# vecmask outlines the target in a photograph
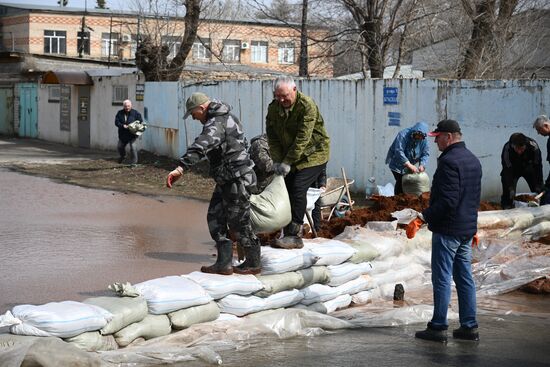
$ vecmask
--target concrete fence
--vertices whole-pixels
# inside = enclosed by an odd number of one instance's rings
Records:
[[[550,105],[550,80],[467,81],[445,80],[370,80],[355,81],[347,80],[299,80],[298,88],[317,102],[324,117],[331,140],[331,156],[328,166],[328,176],[341,176],[341,167],[345,168],[347,176],[355,179],[356,189],[363,190],[369,177],[374,176],[379,184],[393,182],[393,177],[385,164],[387,150],[398,131],[423,119],[433,128],[441,119],[450,118],[458,120],[462,128],[464,141],[480,160],[483,167],[483,199],[496,200],[501,195],[500,176],[500,156],[502,147],[512,133],[521,132],[537,140],[546,159],[546,138],[538,136],[532,126],[535,117],[541,114],[548,114]],[[147,82],[145,89],[145,99],[149,128],[143,137],[142,148],[177,158],[184,153],[187,147],[201,131],[201,123],[189,119],[183,120],[186,98],[196,91],[203,91],[211,97],[231,104],[235,115],[242,120],[248,139],[265,131],[265,117],[268,106],[272,99],[272,81],[228,81],[189,85],[177,82]],[[435,170],[439,153],[435,144],[430,143],[431,155],[427,170],[431,176]],[[529,190],[523,179],[518,187],[518,192]],[[545,178],[549,167],[546,163],[544,169]]]

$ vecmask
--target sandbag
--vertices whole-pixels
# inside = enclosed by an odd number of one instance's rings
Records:
[[[216,320],[220,316],[220,311],[218,306],[213,300],[207,304],[196,306],[174,312],[168,314],[168,316],[172,325],[172,328],[177,329],[184,329],[194,324]]]
[[[253,230],[257,233],[270,233],[278,230],[286,226],[291,220],[291,212],[290,201],[283,176],[276,175],[272,182],[258,195],[251,195],[250,200],[250,219]]]
[[[213,299],[220,299],[230,294],[248,295],[262,289],[263,287],[262,283],[253,275],[239,275],[235,274],[228,276],[227,275],[211,274],[196,271],[183,276],[194,281],[204,288]]]
[[[363,244],[367,244],[376,249],[380,253],[379,258],[384,258],[401,254],[405,249],[408,244],[393,235],[393,237],[383,236],[381,232],[373,231],[362,227],[354,226],[349,226],[344,229],[344,231],[335,237],[333,238],[340,241],[345,240],[350,240],[362,243]]]
[[[339,290],[335,287],[331,287],[327,285],[313,284],[309,286],[302,289],[301,291],[304,296],[301,302],[302,304],[309,305],[314,303],[323,302],[336,298],[340,295]]]
[[[430,192],[430,180],[428,174],[425,172],[420,172],[418,173],[410,173],[402,175],[402,183],[403,193],[413,194],[418,196],[425,192]]]
[[[375,287],[375,284],[372,279],[368,276],[361,276],[337,287],[336,288],[339,295],[347,294],[352,295],[368,289],[371,289]]]
[[[283,273],[301,269],[308,268],[315,264],[318,259],[313,253],[304,248],[300,249],[279,249],[268,247],[262,247],[261,253],[262,275]]]
[[[67,342],[83,350],[91,352],[98,351],[104,351],[115,350],[119,347],[113,335],[109,335],[105,336],[98,332],[88,332],[69,338],[63,339]]]
[[[141,321],[147,316],[148,310],[147,303],[145,299],[141,297],[95,297],[84,300],[83,303],[95,305],[100,307],[110,312],[113,316],[112,320],[104,327],[99,331],[103,335],[112,334],[133,323]]]
[[[346,261],[356,253],[355,249],[344,242],[332,239],[320,238],[321,237],[313,239],[303,239],[304,247],[313,253],[318,259],[315,264],[318,265],[337,265]]]
[[[218,301],[217,302],[221,312],[232,314],[236,316],[241,316],[266,310],[292,306],[300,302],[304,298],[301,292],[297,290],[290,290],[277,293],[266,298],[262,298],[254,296],[249,296],[229,295]]]
[[[171,328],[170,321],[167,315],[156,315],[148,314],[142,321],[131,324],[114,334],[115,339],[118,345],[122,347],[128,346],[131,343],[136,339],[141,337],[146,340],[157,337],[167,335],[171,333]]]
[[[370,261],[376,259],[380,254],[377,249],[367,242],[359,240],[343,239],[341,241],[347,244],[356,250],[355,254],[347,262],[356,263],[361,263]]]
[[[12,334],[38,336],[54,336],[65,338],[75,336],[88,331],[96,331],[102,328],[112,319],[113,315],[109,312],[97,306],[73,301],[65,301],[61,302],[53,302],[42,305],[19,305],[14,307],[12,312],[7,311],[5,315],[0,316],[0,327],[9,326]]]
[[[346,263],[338,265],[328,266],[327,269],[330,275],[330,280],[328,285],[333,286],[338,286],[357,278],[362,275],[368,273],[372,269],[372,265],[367,262],[359,264],[350,263]]]
[[[339,309],[348,307],[352,300],[352,296],[348,295],[349,294],[345,294],[337,297],[331,300],[324,302],[315,303],[307,306],[300,304],[295,306],[298,308],[304,308],[313,311],[325,314],[331,313]]]
[[[328,282],[330,277],[327,268],[324,266],[314,266],[307,269],[303,269],[293,272],[288,272],[280,274],[262,275],[257,276],[259,281],[262,283],[265,288],[255,293],[255,295],[264,298],[279,292],[292,289],[299,289],[315,283],[324,284]]]
[[[178,310],[207,303],[211,301],[212,297],[198,284],[190,279],[179,276],[166,276],[166,277],[154,279],[139,283],[133,286],[128,283],[123,284],[119,283],[114,283],[108,287],[121,295],[126,295],[131,296],[140,295],[147,300],[148,309],[150,314],[164,314]]]

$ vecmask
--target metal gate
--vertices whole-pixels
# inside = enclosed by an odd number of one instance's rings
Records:
[[[0,135],[8,135],[10,136],[14,135],[14,124],[13,101],[14,103],[13,94],[13,86],[0,86]]]
[[[18,83],[19,93],[19,136],[23,137],[38,138],[38,118],[37,114],[38,108],[37,85],[32,83]]]

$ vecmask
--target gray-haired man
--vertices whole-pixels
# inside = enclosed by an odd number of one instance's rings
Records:
[[[181,157],[179,166],[168,175],[166,185],[170,188],[175,181],[180,178],[185,170],[197,163],[204,157],[208,158],[210,165],[210,176],[215,180],[216,184],[209,206],[207,216],[209,232],[217,247],[217,258],[215,264],[201,267],[201,272],[229,275],[235,272],[241,274],[259,274],[261,269],[260,256],[260,242],[252,230],[250,219],[250,195],[256,191],[256,176],[247,150],[242,126],[237,117],[230,113],[231,107],[223,102],[211,100],[204,93],[195,93],[186,100],[186,113],[184,118],[191,116],[203,124],[203,131],[188,148],[186,153]],[[240,244],[244,248],[246,260],[237,267],[232,267],[233,250],[229,230],[235,233]]]
[[[549,118],[545,115],[539,115],[535,120],[533,126],[536,130],[539,135],[546,136],[550,136],[550,122]],[[550,173],[546,180],[544,185],[544,189],[545,193],[540,200],[540,205],[545,205],[550,204]],[[547,147],[547,161],[550,161],[550,138],[549,138],[546,145]]]

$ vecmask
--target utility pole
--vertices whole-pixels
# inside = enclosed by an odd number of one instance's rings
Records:
[[[307,30],[307,20],[308,4],[308,0],[303,0],[302,5],[302,15],[301,32],[300,45],[299,68],[299,76],[303,77],[308,76],[308,48],[307,41],[308,43]]]

